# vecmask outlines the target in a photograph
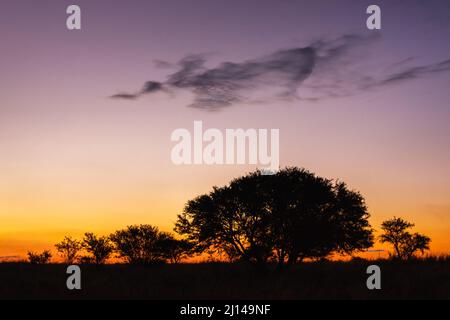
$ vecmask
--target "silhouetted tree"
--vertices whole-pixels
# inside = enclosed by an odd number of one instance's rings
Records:
[[[69,236],[67,236],[59,243],[55,244],[55,246],[57,250],[65,260],[66,264],[73,264],[77,258],[78,253],[82,248],[81,242]]]
[[[82,256],[78,258],[78,262],[81,264],[92,264],[96,263],[95,260],[96,259],[92,256]]]
[[[172,235],[167,233],[165,238],[159,239],[159,246],[163,257],[172,263],[179,263],[183,259],[189,257],[192,253],[193,245],[189,242],[185,240],[181,240],[175,239]]]
[[[125,229],[117,231],[110,236],[111,241],[113,242],[116,250],[121,258],[125,259],[129,263],[135,264],[138,263],[148,263],[165,262],[164,252],[162,250],[160,241],[166,239],[166,234],[158,230],[158,228],[150,225],[135,225],[133,226],[129,226]]]
[[[285,261],[290,264],[309,258],[320,259],[333,253],[350,254],[356,251],[361,251],[373,245],[373,239],[372,230],[368,222],[369,215],[363,197],[357,192],[349,190],[343,182],[336,182],[316,176],[306,170],[295,168],[288,168],[269,178],[267,182],[270,190],[270,208],[274,217],[271,226],[272,233],[275,237],[274,245],[277,261],[281,264]]]
[[[109,238],[104,236],[99,237],[92,233],[88,232],[89,233],[85,233],[83,240],[82,245],[85,250],[92,255],[92,259],[95,264],[104,264],[107,259],[109,258],[112,253],[114,248]]]
[[[335,252],[350,254],[355,251],[363,250],[373,245],[372,230],[367,220],[369,216],[363,198],[359,193],[347,189],[345,184],[318,177],[304,169],[294,168],[287,168],[272,175],[263,175],[259,170],[234,180],[227,186],[214,188],[209,194],[202,195],[188,202],[182,214],[178,215],[175,230],[195,244],[195,251],[200,252],[212,249],[226,253],[231,260],[239,259],[257,263],[264,263],[274,259],[281,265],[294,263],[305,258],[320,258]]]
[[[46,250],[41,253],[38,253],[30,251],[27,253],[28,259],[31,264],[48,264],[52,256],[51,252],[47,250]]]
[[[381,226],[383,233],[380,237],[380,241],[383,243],[389,243],[393,246],[394,250],[393,256],[398,259],[409,260],[418,250],[423,254],[425,250],[429,250],[429,244],[432,240],[428,237],[418,233],[410,234],[407,230],[415,226],[414,224],[400,218],[393,217],[392,219],[384,221]]]

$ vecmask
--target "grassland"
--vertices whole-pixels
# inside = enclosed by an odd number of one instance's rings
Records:
[[[66,266],[62,264],[32,265],[25,263],[0,263],[0,299],[288,299],[450,299],[450,257],[442,257],[400,262],[387,260],[369,261],[359,259],[346,262],[327,261],[306,263],[281,271],[272,268],[258,269],[248,265],[220,263],[176,264],[148,266],[113,264],[101,266],[89,265],[81,265],[82,275],[82,290],[69,291],[66,287]],[[371,264],[378,264],[381,269],[382,290],[368,290],[366,286],[366,267]]]

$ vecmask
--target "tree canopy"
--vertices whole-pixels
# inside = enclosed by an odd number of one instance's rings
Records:
[[[146,264],[153,263],[162,263],[168,261],[175,263],[179,262],[181,258],[189,256],[190,244],[182,240],[176,240],[170,233],[159,231],[159,228],[149,225],[135,225],[129,226],[125,229],[116,231],[110,237],[115,247],[116,252],[118,252],[120,257],[125,259],[129,263],[142,263]]]
[[[317,176],[304,169],[294,167],[281,170],[272,175],[265,175],[259,170],[231,181],[229,185],[214,188],[210,193],[199,196],[187,203],[183,212],[178,217],[175,230],[194,244],[197,252],[212,250],[223,252],[232,260],[241,260],[259,263],[275,260],[281,265],[294,263],[307,258],[321,258],[336,252],[348,254],[371,247],[373,243],[372,230],[368,221],[369,216],[363,197],[357,192],[348,189],[345,183],[337,182]]]
[[[114,248],[109,238],[105,236],[97,236],[91,232],[87,232],[84,236],[82,243],[82,247],[90,254],[93,261],[97,264],[104,264],[106,260],[110,257],[112,253]]]
[[[56,244],[55,245],[55,246],[57,250],[64,259],[67,264],[73,264],[76,260],[78,256],[78,254],[82,247],[81,242],[69,236],[66,236],[62,241]]]
[[[383,232],[379,239],[383,243],[391,243],[394,249],[394,257],[398,259],[407,260],[413,257],[417,251],[421,251],[422,253],[426,250],[429,250],[429,244],[431,241],[430,237],[417,233],[412,234],[406,230],[414,227],[414,224],[400,218],[395,217],[383,222],[381,228]]]

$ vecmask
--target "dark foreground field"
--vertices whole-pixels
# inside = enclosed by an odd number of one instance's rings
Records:
[[[47,299],[51,298],[62,299],[450,299],[450,259],[437,260],[432,259],[402,263],[382,260],[378,261],[327,262],[307,263],[282,272],[271,270],[256,270],[250,266],[214,263],[146,266],[110,265],[97,267],[92,265],[82,265],[82,290],[70,291],[66,289],[66,266],[57,264],[49,265],[31,265],[23,263],[0,263],[0,299]],[[378,264],[381,268],[382,290],[368,290],[366,286],[366,267],[371,264]]]

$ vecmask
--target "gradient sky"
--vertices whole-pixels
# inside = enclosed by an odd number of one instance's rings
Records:
[[[154,60],[177,62],[188,54],[212,53],[207,65],[213,67],[223,61],[241,62],[287,48],[308,46],[313,40],[337,37],[344,34],[379,34],[379,38],[361,52],[352,56],[369,76],[388,74],[393,70],[434,64],[450,59],[450,1],[240,1],[81,1],[16,1],[0,2],[0,256],[23,256],[27,250],[50,249],[64,235],[81,236],[84,231],[107,233],[130,224],[149,223],[169,231],[186,201],[254,168],[250,166],[175,166],[170,159],[171,148],[170,133],[177,128],[192,129],[194,120],[203,120],[204,126],[216,128],[280,128],[280,161],[282,166],[302,166],[324,177],[341,179],[365,196],[371,215],[370,222],[376,229],[384,219],[395,215],[416,222],[416,230],[432,237],[432,250],[437,253],[450,253],[450,107],[449,72],[422,74],[407,80],[356,92],[346,97],[320,99],[316,101],[268,101],[258,104],[239,103],[215,112],[186,107],[192,102],[192,93],[184,91],[171,95],[158,93],[131,100],[110,99],[114,93],[138,91],[147,80],[163,81],[175,70],[156,68]],[[378,32],[365,29],[366,6],[377,3],[382,8],[382,30]],[[82,8],[82,31],[70,31],[65,28],[66,6],[77,3]]]

